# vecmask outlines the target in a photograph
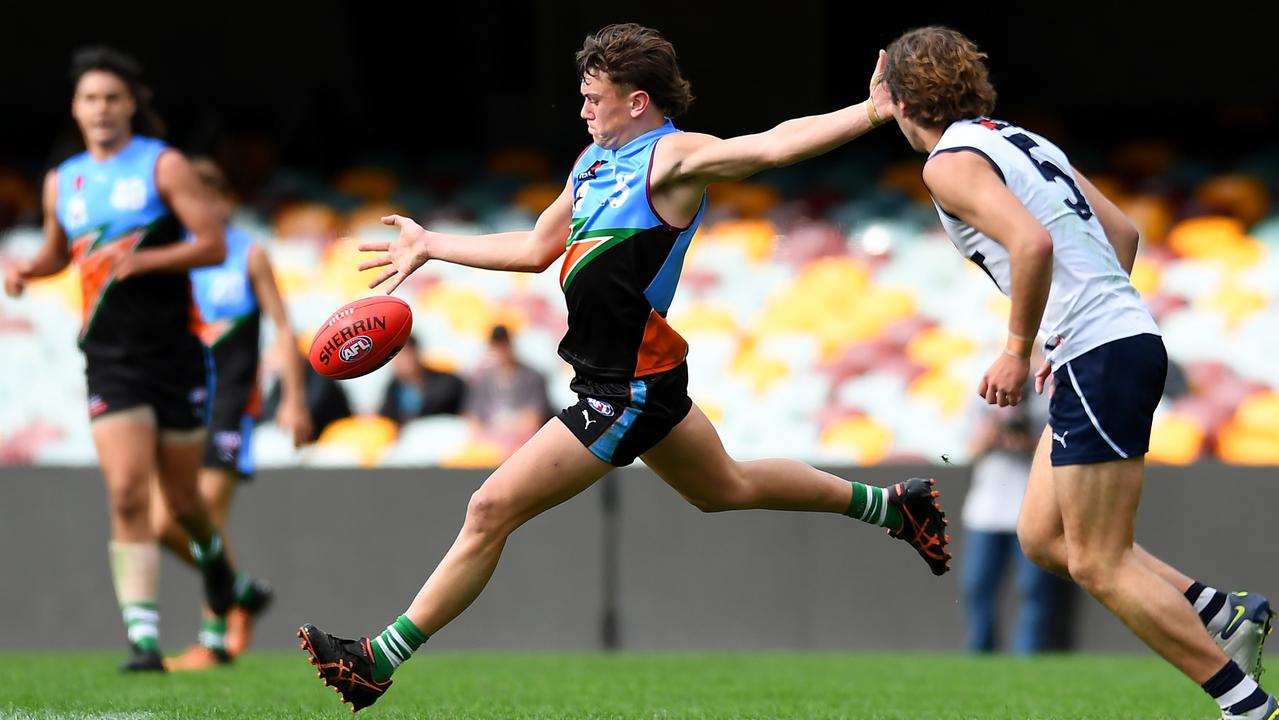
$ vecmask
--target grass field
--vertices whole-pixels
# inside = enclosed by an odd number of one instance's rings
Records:
[[[740,654],[736,655],[423,655],[406,664],[397,672],[395,686],[376,705],[360,713],[361,718],[537,719],[568,718],[736,718],[801,719],[841,718],[911,720],[927,718],[1142,720],[1216,718],[1215,706],[1194,685],[1152,657],[1061,656],[1028,660],[937,655]],[[218,718],[338,718],[350,716],[333,691],[322,686],[301,653],[254,653],[232,667],[199,673],[122,677],[115,669],[119,653],[0,654],[0,718],[7,720],[102,719],[139,720]]]

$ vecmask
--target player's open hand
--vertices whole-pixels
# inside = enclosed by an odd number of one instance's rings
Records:
[[[313,431],[313,426],[311,416],[303,398],[297,397],[280,405],[277,416],[277,424],[291,436],[294,448],[300,448],[310,441]]]
[[[1029,359],[1015,356],[1004,352],[984,374],[977,393],[984,398],[988,404],[997,405],[1001,407],[1015,406],[1020,402],[1022,389],[1029,374]]]
[[[20,261],[7,265],[5,269],[4,286],[6,294],[11,297],[19,297],[24,291],[26,283],[30,273],[31,265],[30,261]]]
[[[137,251],[133,252],[118,252],[110,261],[115,281],[122,281],[134,276],[148,272],[145,261],[144,251]]]
[[[887,86],[883,81],[887,56],[885,51],[881,49],[878,55],[878,60],[871,78],[869,88],[869,101],[873,105],[875,113],[879,119],[879,124],[885,123],[895,119],[895,109]]]
[[[380,241],[362,242],[358,247],[359,251],[383,253],[374,259],[360,264],[358,268],[361,271],[383,267],[387,267],[367,287],[374,288],[390,280],[385,293],[390,294],[410,275],[420,267],[430,258],[425,248],[428,232],[412,219],[397,215],[391,215],[381,218],[382,224],[399,228],[399,237],[393,241]]]

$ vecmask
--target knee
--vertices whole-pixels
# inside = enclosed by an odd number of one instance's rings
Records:
[[[1114,587],[1116,564],[1109,559],[1102,557],[1098,553],[1078,552],[1071,552],[1068,565],[1070,576],[1077,584],[1095,598],[1102,599],[1110,595]]]
[[[1018,529],[1018,541],[1023,554],[1032,562],[1038,566],[1047,570],[1060,572],[1065,570],[1067,565],[1066,558],[1062,556],[1064,538],[1056,533],[1042,531],[1027,524],[1019,524]]]
[[[468,504],[464,529],[471,534],[486,538],[505,538],[513,529],[514,515],[511,503],[496,493],[481,488],[472,495]]]
[[[198,495],[193,489],[188,491],[170,486],[164,489],[164,502],[171,516],[179,523],[183,523],[199,515],[202,509],[202,503]]]
[[[135,478],[127,482],[120,482],[112,483],[108,490],[108,498],[112,513],[119,519],[126,522],[147,520],[149,516],[149,504],[150,498],[148,481],[143,478]]]

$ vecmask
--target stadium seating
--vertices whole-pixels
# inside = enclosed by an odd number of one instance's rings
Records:
[[[1003,344],[1009,305],[980,270],[958,257],[940,231],[915,161],[878,168],[850,163],[816,163],[809,174],[778,171],[761,180],[714,187],[706,217],[688,253],[669,321],[690,341],[690,393],[721,431],[727,449],[745,458],[777,453],[817,462],[866,464],[903,459],[965,461],[977,380]],[[1187,172],[1171,148],[1154,142],[1126,145],[1109,158],[1111,173],[1094,178],[1141,228],[1144,242],[1131,276],[1161,325],[1172,360],[1185,370],[1192,389],[1186,397],[1165,400],[1156,417],[1150,460],[1178,465],[1209,457],[1239,463],[1279,463],[1279,214],[1272,213],[1273,170]],[[389,167],[363,163],[328,181],[281,171],[266,192],[273,202],[242,207],[235,220],[261,240],[272,259],[291,318],[305,343],[334,307],[369,293],[358,242],[396,237],[378,218],[390,212],[410,213],[429,227],[461,234],[526,229],[563,188],[543,152],[511,147],[485,159],[439,157],[432,168],[448,181],[417,185]],[[95,462],[84,410],[82,360],[74,347],[81,312],[78,281],[72,270],[34,284],[23,300],[0,300],[0,338],[7,368],[0,381],[0,461],[80,465]],[[566,385],[573,372],[555,353],[566,322],[556,266],[539,275],[493,273],[431,262],[396,293],[411,303],[425,361],[467,376],[481,361],[492,324],[511,326],[519,356],[546,375],[556,407],[576,401]],[[268,421],[253,436],[259,465],[487,467],[501,461],[502,449],[474,440],[458,417],[424,418],[398,428],[375,416],[390,371],[342,383],[356,416],[330,426],[315,446],[297,453],[284,433]],[[37,226],[17,226],[0,235],[0,258],[32,255],[43,241]],[[0,178],[0,199],[21,205],[29,200],[11,179]]]

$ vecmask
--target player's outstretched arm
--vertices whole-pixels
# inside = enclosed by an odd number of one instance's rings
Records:
[[[393,292],[401,282],[429,260],[438,260],[477,268],[518,272],[542,272],[564,252],[572,215],[572,185],[566,182],[565,190],[541,213],[532,230],[471,236],[432,232],[423,228],[410,218],[394,215],[382,218],[382,223],[399,228],[399,236],[396,240],[363,242],[359,246],[360,251],[381,253],[376,257],[359,265],[359,271],[386,267],[368,286],[374,288],[388,281],[387,294]]]
[[[1119,261],[1126,273],[1131,274],[1139,242],[1139,231],[1132,221],[1079,171],[1072,168],[1073,173],[1087,201],[1094,211],[1106,234],[1108,240],[1115,250]]]
[[[5,292],[12,297],[16,297],[22,294],[29,280],[56,274],[68,265],[71,258],[66,234],[56,216],[57,192],[57,171],[52,169],[45,177],[42,200],[44,217],[43,226],[45,241],[38,253],[33,258],[10,263],[5,269]]]
[[[766,169],[785,166],[826,153],[850,141],[871,129],[892,119],[892,105],[886,88],[880,80],[887,55],[881,50],[872,78],[868,100],[833,112],[788,120],[765,132],[725,139],[703,134],[688,133],[674,142],[680,146],[671,165],[661,176],[661,182],[682,184],[692,182],[704,185],[720,181],[741,179]]]
[[[1021,390],[1029,371],[1029,361],[1051,285],[1053,256],[1052,238],[1047,231],[995,173],[986,159],[971,152],[937,154],[926,162],[923,173],[924,181],[935,199],[942,208],[1008,249],[1011,270],[1009,334],[1004,352],[983,378],[978,393],[991,404],[1016,405],[1020,400]]]
[[[305,395],[304,362],[283,301],[267,254],[263,248],[255,243],[250,249],[248,257],[248,273],[254,294],[259,304],[274,326],[277,346],[283,361],[281,402],[277,414],[277,423],[291,434],[295,449],[308,442],[312,435],[313,426]]]

